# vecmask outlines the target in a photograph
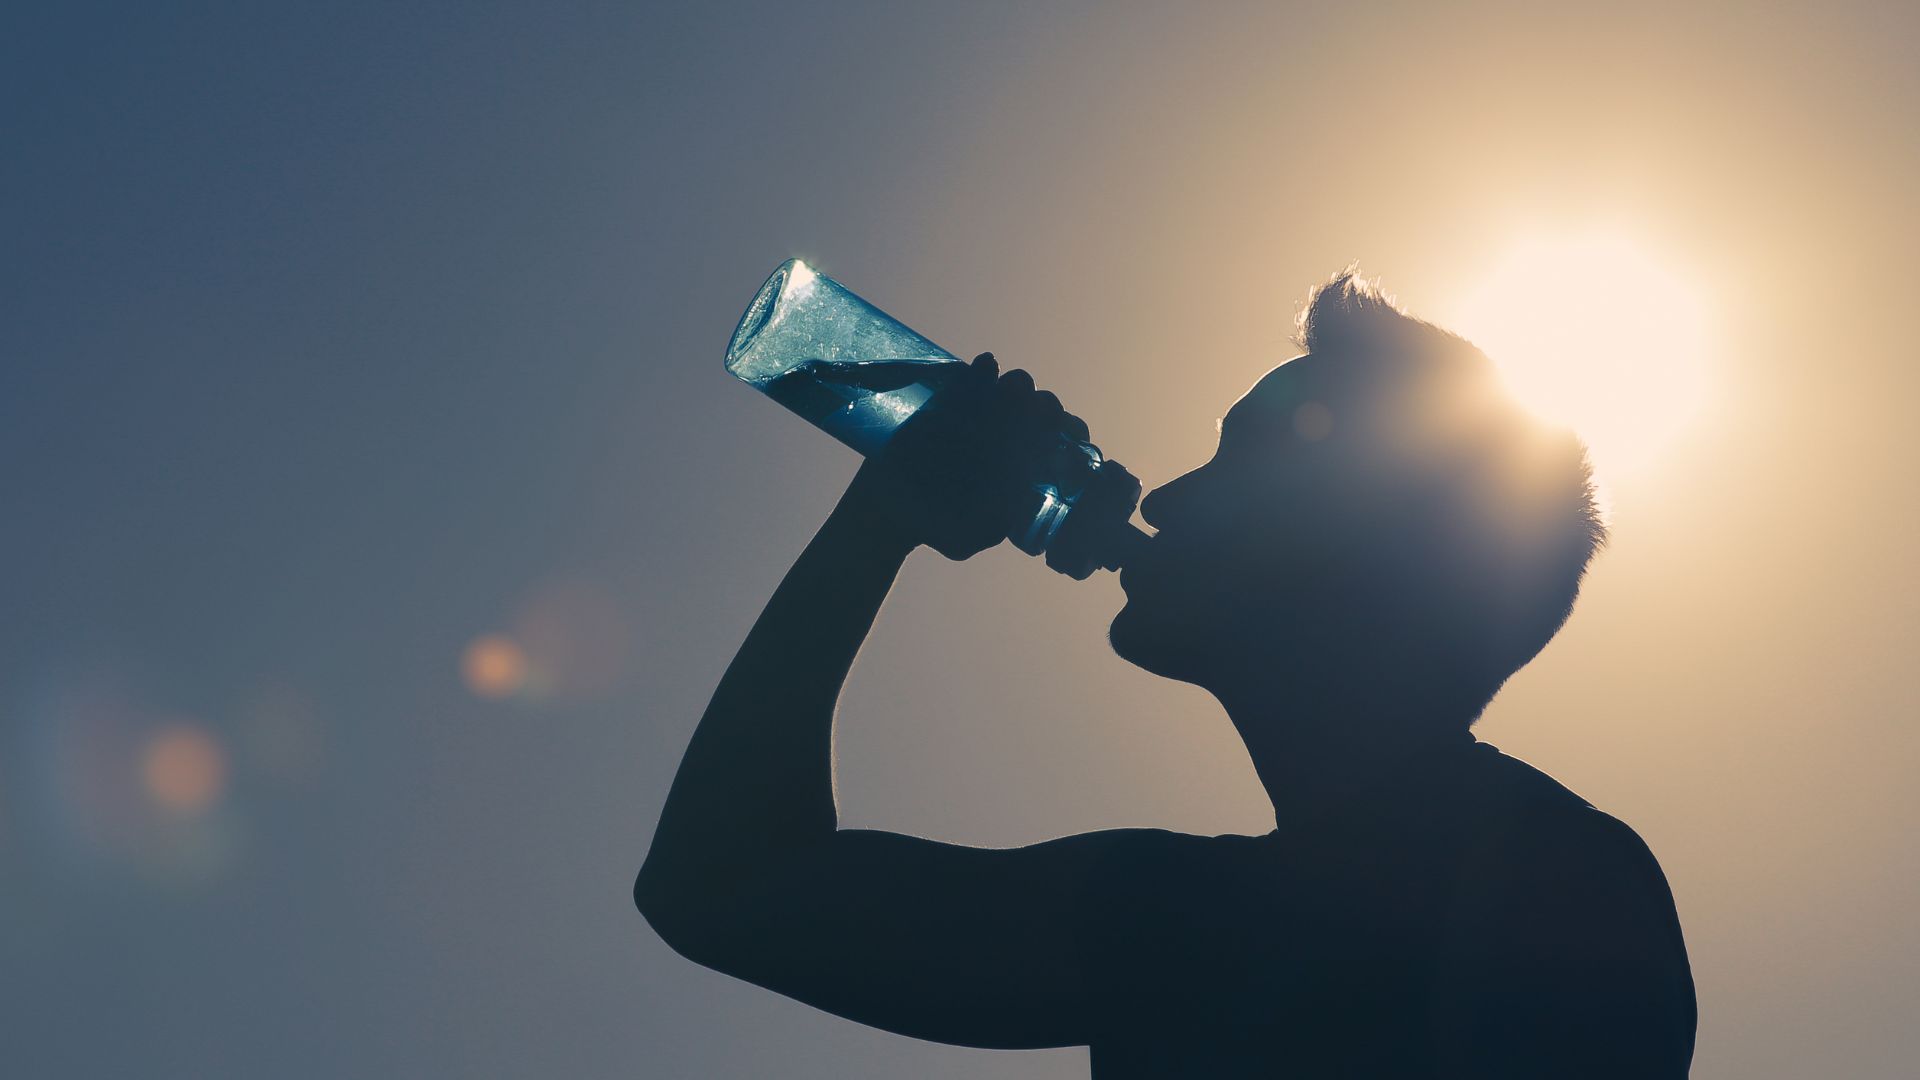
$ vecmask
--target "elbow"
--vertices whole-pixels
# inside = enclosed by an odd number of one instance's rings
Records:
[[[717,932],[721,920],[719,906],[686,880],[686,875],[677,873],[650,856],[635,879],[633,898],[638,911],[661,940],[678,954],[704,966],[715,967],[717,956],[714,946],[726,936]]]
[[[686,936],[688,920],[685,913],[690,906],[681,895],[683,891],[673,879],[673,875],[661,867],[658,860],[650,857],[643,865],[634,883],[633,897],[636,908],[649,925],[667,944],[682,952],[679,941]]]

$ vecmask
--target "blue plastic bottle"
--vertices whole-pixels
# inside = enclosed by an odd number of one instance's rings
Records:
[[[931,401],[965,367],[965,363],[798,259],[778,266],[752,300],[734,332],[724,365],[728,371],[865,456],[879,451],[901,425]],[[1031,555],[1045,555],[1048,566],[1081,580],[1097,568],[1116,569],[1143,535],[1128,523],[1141,493],[1139,482],[1117,463],[1105,460],[1096,446],[1063,435],[1055,449],[1035,465],[1031,499],[1008,533],[1016,545]]]

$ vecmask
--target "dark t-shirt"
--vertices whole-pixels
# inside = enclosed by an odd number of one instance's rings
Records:
[[[1544,774],[1484,743],[1462,740],[1408,760],[1308,821],[1259,837],[1149,834],[1150,853],[1096,873],[1082,946],[1104,1022],[1091,1047],[1095,1080],[1143,1077],[1681,1077],[1694,1047],[1695,1005],[1690,971],[1670,891],[1653,855],[1635,833]]]

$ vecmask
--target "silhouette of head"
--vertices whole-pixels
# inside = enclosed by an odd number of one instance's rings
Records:
[[[1373,286],[1348,271],[1314,291],[1300,319],[1301,355],[1268,372],[1221,420],[1219,446],[1211,461],[1149,494],[1141,513],[1159,533],[1121,577],[1129,601],[1112,623],[1111,642],[1121,656],[1149,670],[1243,699],[1291,691],[1343,698],[1362,708],[1398,701],[1437,724],[1470,725],[1505,680],[1538,653],[1566,620],[1590,558],[1604,540],[1585,448],[1572,433],[1546,426],[1507,396],[1489,359],[1465,340],[1402,312]]]

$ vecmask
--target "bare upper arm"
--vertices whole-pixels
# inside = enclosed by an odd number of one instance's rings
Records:
[[[907,1035],[961,1045],[1018,1048],[1085,1044],[1094,1023],[1085,928],[1096,906],[1122,902],[1100,885],[1164,857],[1167,850],[1206,845],[1207,838],[1150,830],[1118,830],[1079,835],[1016,849],[970,848],[885,832],[845,830],[823,843],[738,879],[746,882],[722,902],[653,922],[672,947],[700,963],[853,1020]]]

